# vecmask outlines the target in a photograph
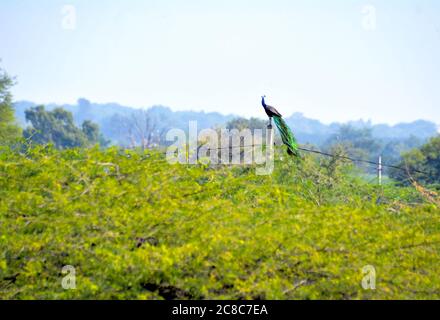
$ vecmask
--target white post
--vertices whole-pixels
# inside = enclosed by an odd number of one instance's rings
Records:
[[[378,181],[379,185],[382,185],[382,158],[383,157],[379,156],[378,163],[377,172],[378,170]]]
[[[272,125],[272,118],[268,118],[270,119],[270,122],[268,126],[267,127],[267,134],[269,135],[267,140],[268,142],[268,147],[267,145],[269,157],[270,161],[273,161],[274,151],[274,131]]]
[[[273,172],[274,166],[274,132],[271,121],[270,122],[267,127],[266,134],[266,148],[265,163],[265,167],[260,167],[256,169],[256,174],[259,175],[269,175]]]

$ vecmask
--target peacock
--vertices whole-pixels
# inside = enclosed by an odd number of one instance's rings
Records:
[[[281,114],[273,107],[265,103],[265,97],[267,96],[262,96],[262,104],[269,119],[273,119],[281,135],[282,141],[287,147],[287,153],[292,156],[299,157],[299,153],[298,146],[296,139],[291,130],[283,119]]]

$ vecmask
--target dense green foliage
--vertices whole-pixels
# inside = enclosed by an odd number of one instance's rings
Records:
[[[425,144],[419,148],[416,148],[403,154],[402,158],[403,158],[402,162],[399,166],[405,167],[412,177],[418,181],[427,184],[440,184],[440,136],[432,138]],[[391,172],[391,176],[395,179],[404,183],[409,183],[407,172],[403,171],[396,171]],[[416,171],[418,171],[424,172],[422,173]]]
[[[10,91],[10,89],[13,84],[12,79],[0,68],[0,146],[9,144],[13,142],[21,136],[21,131],[17,124],[16,124],[13,106],[12,105],[12,97]]]
[[[37,106],[26,111],[26,120],[32,124],[32,127],[28,127],[23,133],[24,137],[29,140],[38,144],[42,144],[53,143],[56,147],[61,149],[88,146],[97,144],[102,141],[99,131],[99,126],[88,120],[84,121],[80,129],[74,123],[72,113],[61,108],[57,108],[52,111],[47,111],[44,106]]]
[[[51,147],[37,146],[18,153],[5,148],[0,151],[0,298],[13,299],[81,298],[116,299],[228,298],[303,299],[353,299],[440,298],[440,267],[438,263],[438,252],[440,245],[440,211],[432,204],[426,204],[416,191],[410,188],[380,187],[363,182],[354,177],[352,169],[339,161],[307,157],[297,163],[284,156],[283,162],[277,160],[274,174],[267,176],[257,176],[253,167],[213,167],[168,164],[159,153],[152,152],[88,149],[57,150]],[[66,264],[76,267],[76,290],[65,290],[61,287],[62,269]],[[364,290],[361,286],[364,265],[375,266],[377,274],[376,290]]]

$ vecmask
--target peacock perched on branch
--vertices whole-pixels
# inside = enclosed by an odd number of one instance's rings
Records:
[[[265,101],[265,96],[262,96],[262,104],[269,119],[273,119],[281,135],[283,143],[287,146],[287,150],[288,154],[292,156],[299,157],[299,153],[298,146],[297,142],[291,130],[283,119],[281,114],[273,107],[266,104]]]

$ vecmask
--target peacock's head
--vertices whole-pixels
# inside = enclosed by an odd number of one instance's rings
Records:
[[[262,103],[263,107],[266,107],[265,99],[266,97],[264,94],[262,97]]]

